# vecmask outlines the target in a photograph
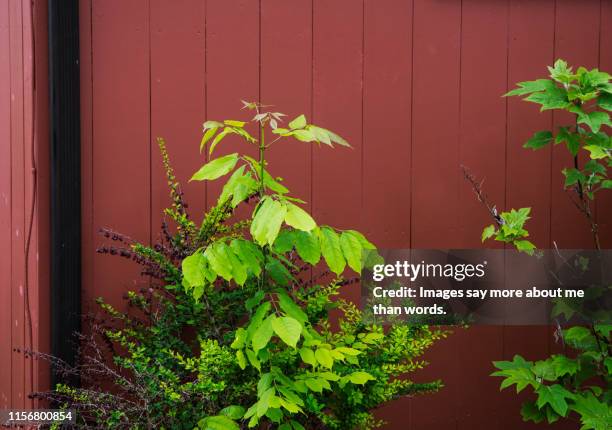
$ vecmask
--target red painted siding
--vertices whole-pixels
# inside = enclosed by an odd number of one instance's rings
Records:
[[[49,231],[48,214],[49,210],[48,191],[48,112],[46,56],[47,50],[46,6],[44,2],[11,0],[0,3],[0,409],[32,407],[34,403],[27,398],[30,391],[46,389],[48,385],[48,370],[42,363],[25,357],[22,352],[24,348],[45,352],[49,351],[48,310],[48,247]]]
[[[534,217],[529,227],[538,246],[582,246],[585,229],[570,209],[560,188],[561,148],[533,153],[521,149],[521,143],[534,132],[564,120],[518,100],[499,97],[515,82],[539,77],[557,56],[591,67],[612,68],[609,29],[612,19],[610,0],[488,0],[443,1],[439,0],[205,0],[81,0],[82,45],[83,183],[85,307],[99,294],[116,304],[124,290],[139,282],[136,267],[95,255],[95,230],[106,225],[146,241],[158,232],[161,210],[168,202],[154,138],[164,136],[181,180],[185,181],[202,160],[197,157],[200,125],[205,120],[240,116],[240,99],[260,99],[291,115],[303,113],[320,125],[335,129],[352,143],[353,150],[314,148],[297,143],[275,148],[269,156],[274,169],[309,205],[319,220],[340,227],[352,226],[366,231],[380,247],[478,247],[481,228],[489,221],[462,178],[459,166],[464,163],[485,180],[487,192],[500,208],[532,206]],[[518,398],[510,392],[498,392],[498,382],[488,376],[491,361],[520,353],[534,359],[554,349],[547,327],[478,327],[460,331],[434,347],[428,357],[432,365],[417,378],[442,377],[447,387],[436,395],[400,401],[381,410],[381,415],[393,420],[393,429],[491,429],[542,428],[521,423]],[[186,191],[193,208],[201,210],[216,199],[219,185],[189,184]],[[610,198],[596,206],[605,245],[612,245],[612,232],[605,220],[612,211]],[[237,141],[222,148],[228,152],[237,149]]]

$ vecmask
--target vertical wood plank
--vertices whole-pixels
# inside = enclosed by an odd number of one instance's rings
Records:
[[[2,341],[0,345],[0,408],[6,409],[11,405],[12,395],[12,382],[11,359],[13,355],[11,338],[12,322],[10,306],[12,302],[11,298],[12,284],[11,280],[12,250],[11,204],[12,200],[11,189],[12,185],[11,168],[11,89],[9,3],[5,2],[0,5],[0,256],[0,301],[3,307],[0,317],[0,337]]]
[[[25,408],[25,365],[23,355],[20,351],[25,345],[25,310],[24,306],[25,264],[24,252],[25,244],[24,238],[25,232],[25,198],[24,167],[25,160],[24,147],[24,92],[23,71],[22,4],[17,0],[11,0],[9,4],[10,15],[11,73],[11,154],[12,188],[11,192],[12,200],[12,279],[11,290],[12,298],[11,302],[12,324],[12,365],[11,370],[13,374],[12,383],[12,408]]]
[[[363,231],[363,146],[362,137],[363,101],[363,2],[344,0],[332,2],[315,0],[313,14],[313,122],[342,136],[352,145],[352,149],[313,146],[312,190],[312,207],[315,219],[322,224],[327,224],[337,228],[354,228]],[[360,296],[357,288],[344,290],[344,297],[356,302]]]
[[[483,2],[476,0],[463,0],[462,5],[460,108],[459,143],[459,155],[460,163],[469,168],[477,178],[484,180],[483,186],[491,202],[503,208],[505,196],[506,144],[506,101],[502,96],[507,90],[507,47],[508,5],[506,1]],[[459,188],[458,216],[461,220],[460,228],[457,232],[462,247],[468,248],[493,247],[497,245],[493,242],[488,242],[483,245],[481,241],[482,228],[492,223],[491,216],[475,196],[471,186],[464,180]]]
[[[352,151],[340,147],[333,149],[313,147],[313,210],[318,221],[340,228],[361,228],[362,190],[362,131],[363,27],[362,2],[355,3],[345,0],[334,2],[315,0],[313,24],[314,39],[313,68],[313,121],[323,127],[332,129],[347,140],[353,146]]]
[[[599,69],[612,74],[612,2],[607,0],[601,0],[600,32],[599,37]],[[601,244],[603,249],[608,249],[612,248],[612,192],[609,191],[605,192],[600,192],[597,198],[597,220],[599,227]]]
[[[414,0],[412,151],[411,248],[444,248],[462,246],[457,233],[463,221],[456,216],[459,205],[458,198],[460,188],[464,186],[460,171],[458,132],[460,116],[460,78],[461,2],[431,2],[427,0]],[[409,427],[416,430],[436,428],[456,428],[458,415],[457,404],[458,388],[455,384],[459,370],[456,355],[462,351],[454,334],[446,340],[439,342],[428,352],[426,359],[431,363],[419,376],[425,380],[441,378],[447,384],[441,391],[432,396],[415,397],[412,402],[412,415]],[[445,413],[432,414],[427,412],[439,404],[445,404]]]
[[[152,132],[151,141],[152,163],[151,167],[152,177],[152,242],[157,241],[163,216],[162,211],[171,204],[166,177],[156,139],[161,136],[165,139],[172,166],[184,192],[189,212],[198,223],[205,208],[205,184],[201,182],[187,182],[202,163],[198,150],[205,115],[205,3],[199,0],[184,0],[177,2],[169,2],[161,0],[151,0],[151,122]]]
[[[522,101],[520,98],[512,97],[507,99],[508,106],[507,125],[508,130],[506,155],[507,161],[506,208],[532,207],[532,218],[527,225],[531,239],[538,247],[545,248],[550,246],[551,170],[551,149],[547,148],[534,152],[521,147],[528,140],[534,132],[549,129],[552,125],[552,115],[548,113],[540,113],[536,105]],[[509,21],[508,78],[508,88],[513,88],[517,82],[536,79],[546,72],[545,66],[552,61],[554,45],[554,0],[535,2],[527,0],[514,0],[510,2]],[[510,326],[503,329],[503,359],[510,361],[515,354],[525,355],[529,359],[540,359],[547,355],[549,334],[547,327],[520,327]],[[521,402],[525,399],[506,389],[499,396],[499,403],[507,406],[500,412],[501,428],[510,430],[517,428],[536,428],[534,424],[523,422],[520,415]]]
[[[599,55],[599,66],[601,70],[612,73],[612,2],[601,0],[601,7],[600,42]],[[607,249],[612,248],[612,193],[606,193],[598,197],[597,212],[597,220],[600,230],[600,237],[602,244],[602,248]]]
[[[589,68],[598,67],[599,51],[599,22],[600,0],[586,0],[578,3],[570,0],[557,0],[556,5],[555,30],[555,58],[560,58],[565,60],[576,69],[579,65]],[[551,222],[551,239],[555,241],[560,248],[590,248],[594,247],[589,225],[583,214],[579,212],[571,201],[573,192],[563,190],[564,177],[561,172],[563,168],[573,168],[573,160],[566,147],[558,145],[553,150],[551,195],[552,199]],[[554,127],[574,125],[574,115],[563,113],[554,113]],[[586,162],[586,157],[581,157],[580,166]]]
[[[503,206],[505,196],[506,140],[506,102],[501,96],[506,92],[507,84],[508,1],[483,2],[478,0],[462,0],[461,24],[460,116],[459,133],[459,157],[461,164],[469,167],[476,176],[483,179],[486,192],[491,201]],[[458,330],[453,335],[461,346],[456,358],[461,369],[453,381],[458,388],[467,386],[477,380],[479,390],[463,390],[457,399],[457,429],[483,430],[494,429],[500,426],[498,381],[490,377],[492,361],[501,358],[503,349],[502,340],[503,328],[498,326],[476,326],[466,330]],[[458,216],[461,222],[457,235],[463,248],[496,247],[490,242],[482,245],[480,238],[483,227],[492,223],[490,215],[476,198],[469,184],[464,180],[459,188]],[[461,172],[456,172],[461,181]]]
[[[415,0],[413,112],[412,205],[412,247],[459,247],[460,243],[457,233],[462,221],[450,214],[457,214],[459,190],[465,185],[461,182],[459,163],[458,129],[460,116],[460,66],[461,2],[443,3]]]
[[[507,208],[531,207],[532,218],[527,224],[531,239],[538,247],[547,248],[550,244],[550,221],[551,199],[550,193],[551,181],[551,153],[549,147],[535,152],[521,147],[536,131],[550,129],[552,125],[552,114],[548,112],[540,113],[537,105],[526,102],[517,97],[509,97],[508,102],[507,191]],[[546,65],[551,63],[553,56],[554,30],[554,0],[549,0],[536,3],[524,0],[510,2],[510,23],[508,84],[509,88],[514,88],[517,82],[537,79],[546,73]]]
[[[145,0],[93,0],[92,40],[93,60],[93,198],[93,228],[109,227],[129,235],[136,240],[147,243],[150,236],[150,119],[149,44],[149,2]],[[99,256],[94,259],[93,296],[105,296],[109,303],[124,309],[125,305],[121,298],[124,291],[144,282],[139,276],[139,268],[130,261],[107,256]]]
[[[31,19],[32,15],[31,2],[21,2],[21,20],[22,54],[23,69],[22,73],[23,85],[22,95],[23,99],[23,142],[24,164],[23,168],[24,198],[24,280],[23,296],[24,316],[24,336],[23,347],[27,349],[36,349],[36,336],[39,316],[38,304],[37,260],[36,256],[38,240],[37,241],[38,232],[36,222],[36,203],[33,199],[34,195],[33,161],[35,148],[33,138],[33,106],[34,102],[33,83],[33,52]],[[27,395],[34,390],[35,370],[34,359],[24,359],[24,401],[26,407],[31,408],[33,404]]]
[[[395,248],[407,248],[410,244],[410,231],[411,153],[412,81],[412,1],[392,0],[378,1],[366,0],[364,24],[364,70],[363,177],[363,221],[364,233],[380,247]]]
[[[48,46],[38,44],[38,40],[46,40],[48,33],[48,4],[44,1],[36,1],[27,6],[33,8],[33,20],[29,25],[33,26],[34,48],[30,47],[32,54],[35,88],[32,98],[33,102],[33,110],[35,155],[37,179],[36,183],[37,189],[33,235],[34,240],[29,254],[30,279],[35,283],[36,293],[32,301],[32,311],[34,323],[34,349],[43,352],[50,352],[50,328],[48,322],[50,318],[50,258],[49,254],[50,244],[50,199],[48,185],[48,180],[50,176],[49,121]],[[50,365],[42,360],[34,360],[34,389],[38,391],[48,390],[50,386]],[[32,408],[42,408],[40,400],[33,400]],[[33,41],[29,39],[30,45]]]
[[[305,114],[309,122],[311,121],[312,89],[312,0],[305,0],[297,2],[289,2],[281,0],[261,0],[261,103],[275,105],[265,109],[286,113],[285,124],[301,114]],[[267,154],[271,174],[283,178],[292,195],[306,201],[309,209],[311,205],[311,161],[312,144],[289,140],[273,145]],[[267,138],[274,138],[272,134]]]
[[[252,101],[259,100],[260,59],[259,42],[259,27],[260,13],[258,1],[233,0],[206,0],[206,107],[207,119],[215,120],[234,119],[248,119],[252,112],[241,111],[242,105],[241,100]],[[252,156],[256,156],[257,151],[254,145],[249,145],[236,135],[229,135],[218,147],[213,154],[214,158],[233,152],[246,153]],[[207,206],[214,205],[220,193],[222,182],[214,181],[208,184],[207,199]],[[204,162],[204,154],[199,161]]]
[[[411,181],[410,177],[412,96],[412,59],[413,1],[389,0],[380,1],[366,0],[364,6],[363,138],[363,233],[380,248],[408,248],[410,243],[410,203]],[[388,428],[400,428],[410,419],[411,403],[407,397],[385,406],[376,415],[389,423]]]

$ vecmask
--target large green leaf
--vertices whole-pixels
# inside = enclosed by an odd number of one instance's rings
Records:
[[[260,249],[256,245],[249,241],[242,239],[234,239],[230,244],[231,248],[242,263],[254,276],[259,276],[262,269],[261,264],[263,260],[263,256]]]
[[[252,339],[252,346],[254,351],[256,352],[266,347],[270,340],[273,334],[273,323],[276,318],[274,314],[271,314],[264,320],[254,332]]]
[[[512,361],[494,361],[493,364],[497,369],[504,370],[520,368],[530,369],[534,364],[530,361],[526,361],[523,357],[519,355],[515,355]]]
[[[351,148],[351,146],[345,139],[333,132],[329,130],[322,128],[318,128],[321,130],[327,133],[333,143],[335,143],[339,145]]]
[[[280,290],[277,294],[279,300],[279,304],[282,310],[289,316],[293,318],[299,322],[303,325],[308,321],[308,316],[304,312],[301,307],[297,305],[285,291]]]
[[[343,255],[339,238],[335,231],[328,227],[323,227],[320,229],[321,247],[322,254],[330,270],[338,275],[344,271],[346,265],[346,261]]]
[[[596,338],[592,334],[586,327],[579,326],[575,326],[565,330],[563,334],[565,342],[574,348],[585,351],[592,350],[596,350],[598,347]]]
[[[200,430],[240,430],[239,425],[231,419],[224,415],[220,415],[216,416],[210,416],[203,419],[199,421],[198,425]]]
[[[260,378],[257,384],[257,396],[260,397],[271,387],[274,381],[274,377],[271,372],[270,374],[269,372],[260,375]]]
[[[307,124],[306,116],[302,114],[297,117],[288,124],[289,128],[294,129],[300,129],[304,128]]]
[[[558,87],[553,88],[549,88],[542,92],[536,92],[529,95],[525,100],[542,105],[541,106],[541,111],[555,109],[564,109],[570,106],[571,104],[568,100],[566,91]]]
[[[250,349],[245,349],[246,354],[248,359],[252,366],[256,368],[259,371],[261,371],[261,364],[257,356],[257,353]]]
[[[541,131],[536,133],[522,146],[525,148],[529,148],[535,150],[539,149],[549,144],[553,141],[553,137],[551,131]]]
[[[237,350],[236,353],[236,357],[239,367],[243,370],[246,368],[247,364],[247,360],[244,354],[243,350]]]
[[[333,364],[333,358],[329,349],[325,348],[318,348],[315,352],[315,357],[318,362],[323,366],[327,368],[332,368]]]
[[[559,131],[555,138],[555,144],[562,143],[560,142],[565,142],[568,149],[574,156],[578,153],[580,146],[580,136],[576,133],[571,132],[567,127],[559,127]]]
[[[341,234],[340,239],[340,243],[343,254],[350,268],[354,270],[355,272],[360,273],[361,269],[362,251],[361,241],[359,239],[352,231],[346,231]]]
[[[285,222],[289,225],[299,230],[306,231],[311,231],[316,227],[316,223],[313,219],[308,213],[298,206],[294,204],[289,202],[285,202],[286,210],[285,218]]]
[[[565,168],[562,172],[565,176],[565,181],[564,185],[565,187],[569,187],[580,182],[584,182],[585,178],[583,174],[577,169],[573,168],[568,168],[570,169]]]
[[[376,249],[376,246],[366,239],[366,237],[361,233],[355,230],[346,230],[345,232],[350,234],[354,236],[360,241],[362,248],[372,250]]]
[[[201,252],[197,252],[183,259],[182,264],[182,270],[184,281],[191,287],[205,284],[206,280],[203,269],[207,263],[206,259]]]
[[[610,120],[609,114],[605,112],[597,111],[593,111],[582,115],[579,115],[578,119],[578,123],[588,125],[591,129],[593,133],[598,133],[600,129],[603,125],[612,126],[612,122]]]
[[[321,142],[329,146],[333,147],[332,143],[331,138],[327,130],[321,128],[313,125],[312,125],[308,127],[308,129],[314,136],[318,142]]]
[[[571,408],[580,415],[583,426],[580,430],[610,430],[610,423],[612,423],[612,407],[596,398],[592,393],[584,392],[575,396],[574,402]]]
[[[216,147],[221,141],[225,136],[233,132],[234,131],[230,128],[224,128],[220,133],[216,135],[216,136],[213,140],[209,148],[209,157],[213,152]]]
[[[267,301],[260,304],[251,318],[249,324],[247,328],[247,340],[251,340],[255,331],[258,329],[266,317],[271,307],[271,303]]]
[[[238,285],[243,286],[247,278],[247,269],[239,259],[231,248],[224,243],[223,244],[223,250],[227,255],[230,262],[232,272],[232,276],[234,280]]]
[[[562,377],[566,375],[574,375],[579,369],[579,363],[575,360],[569,358],[563,355],[556,355],[552,357],[552,365],[554,369],[556,378]]]
[[[291,229],[281,229],[281,230],[273,246],[274,251],[281,254],[284,254],[291,251],[293,249],[295,242],[295,230]]]
[[[532,421],[536,423],[542,422],[546,418],[545,413],[536,406],[535,402],[528,402],[523,403],[521,410],[521,415],[524,421]]]
[[[517,83],[517,88],[512,90],[503,96],[519,96],[529,94],[534,92],[538,92],[543,91],[550,88],[554,88],[555,84],[552,80],[546,79],[537,79],[539,80],[521,82]]]
[[[362,371],[359,371],[355,372],[351,373],[353,374],[348,375],[348,379],[351,383],[356,384],[363,385],[369,381],[374,380],[376,379],[373,376],[366,372]]]
[[[233,120],[224,120],[224,124],[227,125],[234,127],[242,128],[247,123],[243,121]]]
[[[599,97],[597,102],[599,107],[606,110],[611,111],[612,111],[612,94],[604,93],[602,93]]]
[[[231,405],[227,407],[226,407],[220,411],[221,414],[226,416],[231,419],[236,420],[241,419],[244,415],[245,411],[246,411],[244,407],[237,405]]]
[[[316,360],[314,351],[312,349],[305,347],[304,347],[300,349],[300,356],[303,362],[310,365],[314,367],[317,365],[317,360]]]
[[[230,346],[233,349],[242,349],[245,345],[247,334],[245,329],[243,328],[238,328],[236,331],[234,340]]]
[[[321,393],[325,389],[331,389],[331,387],[328,381],[324,379],[320,378],[309,378],[304,380],[304,381],[308,388],[314,392]]]
[[[207,163],[203,166],[194,174],[190,180],[193,181],[214,180],[230,172],[235,166],[239,158],[238,153],[233,153],[213,160]]]
[[[232,267],[232,262],[227,251],[227,246],[222,242],[218,242],[208,246],[204,253],[213,271],[227,281],[229,281],[233,278]]]
[[[496,230],[495,225],[492,224],[484,228],[481,237],[481,241],[483,242],[491,237],[495,234]]]
[[[265,197],[257,209],[256,213],[254,215],[250,230],[251,234],[257,243],[262,246],[268,244],[272,245],[278,235],[279,231],[287,210],[286,207],[279,202],[269,197]]]
[[[266,264],[266,270],[272,280],[277,284],[281,286],[285,286],[289,284],[294,278],[289,271],[285,266],[279,259],[272,257],[268,257]]]
[[[258,188],[258,184],[251,176],[251,172],[244,173],[245,167],[244,165],[237,169],[223,187],[222,191],[218,199],[218,203],[222,204],[232,197],[232,207],[235,207],[251,195],[255,193]]]
[[[279,337],[284,342],[291,347],[295,348],[300,337],[302,330],[302,326],[296,319],[286,316],[284,317],[277,318],[272,321],[272,327],[274,331]]]
[[[321,250],[318,236],[313,232],[295,231],[294,237],[295,241],[295,247],[299,256],[306,262],[314,266],[319,262],[321,254]]]
[[[200,144],[200,151],[201,153],[207,143],[213,135],[214,136],[218,129],[218,127],[212,127],[205,131]]]
[[[566,399],[571,399],[575,396],[559,384],[552,385],[540,385],[536,391],[538,398],[535,404],[540,408],[547,404],[549,404],[555,412],[562,416],[566,415],[568,409],[568,405]]]

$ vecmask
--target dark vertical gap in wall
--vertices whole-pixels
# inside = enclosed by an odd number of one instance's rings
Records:
[[[310,113],[312,120],[312,122],[316,124],[315,109],[315,75],[316,71],[315,56],[315,0],[311,0],[311,62],[310,91],[311,95],[310,102]],[[315,163],[314,154],[314,145],[310,145],[309,150],[310,164],[309,168],[310,180],[309,201],[310,205],[310,210],[313,215],[315,214],[314,187],[315,184],[314,179],[314,167]],[[311,269],[311,277],[313,273]]]
[[[362,0],[362,30],[361,63],[361,126],[360,131],[361,135],[360,156],[360,211],[362,215],[365,209],[364,205],[365,199],[364,183],[365,171],[365,101],[366,94],[365,83],[365,75],[366,71],[365,64],[366,36],[366,0]],[[367,232],[367,227],[363,215],[359,219],[360,227]]]
[[[74,333],[80,331],[81,305],[81,224],[80,103],[79,40],[79,17],[78,0],[49,0],[48,28],[49,52],[50,171],[51,273],[51,353],[71,365],[75,364],[78,345]],[[73,379],[68,381],[53,370],[51,384],[62,382],[79,383]]]
[[[410,198],[408,227],[409,233],[409,240],[408,247],[413,248],[413,222],[414,202],[413,195],[414,183],[413,170],[414,166],[413,162],[414,136],[414,69],[415,58],[414,54],[415,22],[415,0],[412,0],[411,6],[410,39],[410,116],[409,120],[410,126],[410,146],[409,173],[410,179],[409,200]]]
[[[553,214],[552,215],[553,203],[552,199],[553,193],[553,179],[554,155],[553,148],[550,146],[549,153],[549,192],[548,194],[549,198],[548,205],[549,209],[548,213],[549,225],[549,240],[548,247],[552,249],[554,241],[552,236]],[[553,0],[553,15],[553,40],[551,64],[554,64],[556,54],[557,32],[557,1]],[[554,111],[551,111],[550,116],[551,121],[550,125],[552,131],[554,129],[555,119]]]
[[[204,17],[203,15],[204,23],[204,32],[203,36],[204,46],[204,95],[203,93],[204,101],[204,120],[208,120],[208,26],[207,28],[208,22],[207,18],[208,8],[208,1],[204,0]],[[204,196],[205,208],[208,208],[208,181],[204,181]]]

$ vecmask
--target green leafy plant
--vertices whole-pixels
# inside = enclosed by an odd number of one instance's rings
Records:
[[[601,250],[598,226],[592,212],[592,203],[599,193],[612,187],[607,171],[612,165],[612,141],[605,128],[612,125],[608,111],[612,110],[612,86],[610,74],[594,69],[578,68],[575,72],[562,60],[558,60],[549,70],[550,78],[518,83],[506,96],[521,96],[527,101],[541,105],[541,110],[568,111],[573,117],[572,124],[558,127],[555,131],[538,131],[523,146],[537,151],[550,144],[565,144],[573,163],[562,170],[565,177],[564,187],[575,206],[583,214],[591,229],[594,247]],[[556,334],[564,345],[566,352],[533,362],[516,355],[512,361],[500,361],[493,363],[498,370],[492,374],[503,378],[501,390],[515,385],[517,393],[529,387],[535,395],[535,400],[524,402],[521,412],[524,421],[545,422],[551,423],[563,418],[579,417],[583,430],[610,430],[612,421],[612,346],[610,321],[594,319],[590,326],[559,327]],[[534,253],[535,245],[525,239],[529,235],[524,226],[531,208],[523,208],[498,215],[495,207],[489,204],[477,181],[466,171],[465,176],[472,185],[480,201],[485,204],[496,223],[485,228],[482,234],[483,242],[489,238],[512,244],[520,251]],[[585,314],[581,310],[560,300],[553,306],[553,318],[564,314],[569,320],[575,313]],[[610,290],[610,285],[591,289],[598,294]],[[576,261],[576,267],[584,266],[585,261]],[[582,163],[581,152],[588,161]]]
[[[183,285],[196,299],[213,294],[218,289],[248,286],[257,290],[245,304],[249,316],[243,325],[235,330],[230,347],[234,350],[237,365],[246,372],[253,368],[258,374],[256,399],[250,404],[235,405],[233,420],[244,419],[249,428],[272,424],[281,429],[301,429],[309,426],[339,429],[376,427],[378,423],[369,411],[382,403],[402,395],[437,390],[441,383],[416,384],[398,377],[425,365],[415,358],[445,333],[424,327],[394,326],[386,334],[381,327],[363,324],[360,313],[354,305],[341,299],[332,300],[344,282],[340,276],[348,269],[359,273],[362,266],[362,251],[375,248],[360,232],[320,225],[300,206],[304,201],[289,195],[289,190],[267,171],[266,150],[288,138],[330,146],[350,146],[345,140],[331,131],[309,123],[303,114],[289,122],[287,128],[277,127],[283,115],[277,112],[262,111],[262,105],[244,102],[244,108],[256,111],[253,120],[258,129],[258,141],[245,130],[246,122],[232,120],[206,122],[200,148],[212,154],[226,135],[237,134],[248,144],[257,145],[259,158],[255,159],[245,154],[234,153],[213,159],[204,165],[193,175],[192,180],[214,180],[231,173],[216,204],[236,207],[252,197],[256,202],[249,222],[249,234],[218,237],[183,260]],[[317,271],[323,270],[322,265],[327,266],[333,279],[322,285],[299,286],[295,277],[312,267]],[[340,313],[337,327],[331,326],[329,319],[332,308]],[[201,428],[212,428],[209,420],[227,420],[218,415],[200,421]],[[273,136],[267,144],[266,130]]]
[[[88,335],[81,335],[82,360],[75,369],[48,357],[61,372],[80,375],[84,388],[62,385],[49,392],[35,395],[78,411],[79,428],[148,428],[230,430],[249,428],[290,430],[313,429],[369,429],[383,425],[372,413],[379,405],[402,396],[433,392],[442,386],[440,381],[417,383],[407,377],[427,364],[420,356],[447,332],[422,325],[397,324],[387,328],[367,323],[360,310],[340,295],[344,288],[356,288],[364,250],[375,248],[360,232],[318,225],[282,182],[268,171],[267,150],[290,139],[333,147],[350,145],[336,133],[308,123],[303,114],[288,123],[286,128],[279,127],[284,114],[264,111],[258,103],[244,103],[244,109],[255,111],[252,121],[206,121],[199,151],[208,153],[209,161],[193,174],[191,181],[212,181],[227,177],[216,202],[197,224],[190,216],[163,142],[159,141],[173,205],[164,211],[175,231],[164,221],[159,241],[152,246],[143,245],[109,229],[101,232],[111,243],[99,248],[101,253],[122,256],[140,264],[151,281],[139,291],[125,294],[130,310],[123,313],[100,300],[105,317],[93,321]],[[241,140],[246,150],[212,158],[230,135]],[[249,148],[260,155],[257,159],[247,155]],[[247,130],[254,125],[257,139]]]

